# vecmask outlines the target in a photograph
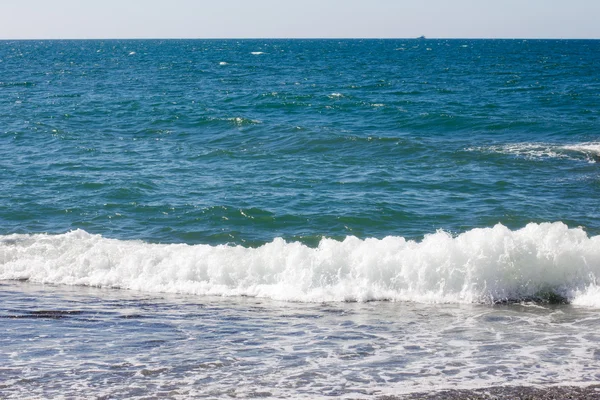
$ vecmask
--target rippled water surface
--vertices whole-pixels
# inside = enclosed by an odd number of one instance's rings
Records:
[[[599,328],[600,288],[600,41],[565,40],[172,40],[0,41],[0,398],[364,398],[438,389],[514,385],[592,384],[600,382]]]
[[[155,242],[262,244],[278,237],[315,244],[321,236],[383,237],[389,234],[417,238],[441,228],[455,232],[502,223],[514,229],[531,222],[561,221],[600,233],[599,160],[600,48],[599,41],[441,40],[349,40],[144,41],[50,41],[0,42],[0,152],[2,185],[0,219],[2,233],[64,232],[76,228],[120,239],[138,238]]]

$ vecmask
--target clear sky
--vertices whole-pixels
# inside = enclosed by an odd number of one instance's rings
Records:
[[[77,38],[333,38],[408,38],[422,35],[437,38],[600,38],[600,0],[0,0],[0,39]]]

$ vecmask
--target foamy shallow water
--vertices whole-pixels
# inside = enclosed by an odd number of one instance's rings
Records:
[[[552,306],[536,305],[420,304],[408,302],[330,303],[296,303],[243,297],[233,298],[141,293],[134,291],[46,285],[5,281],[0,292],[2,363],[0,370],[0,394],[2,398],[102,397],[107,398],[221,398],[225,397],[310,398],[335,397],[358,398],[449,388],[469,388],[493,385],[549,385],[561,383],[585,384],[600,381],[600,353],[598,349],[600,320],[597,310],[569,305]]]

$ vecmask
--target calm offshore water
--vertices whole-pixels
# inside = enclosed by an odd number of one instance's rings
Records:
[[[600,381],[600,317],[600,129],[600,41],[492,40],[228,40],[0,41],[0,259],[2,338],[0,394],[7,398],[99,395],[111,397],[267,397],[372,396],[438,388],[512,384],[590,383]]]

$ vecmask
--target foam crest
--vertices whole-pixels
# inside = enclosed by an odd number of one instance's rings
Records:
[[[577,160],[585,159],[589,162],[600,162],[600,143],[596,142],[586,142],[569,145],[563,145],[544,143],[517,143],[489,146],[471,147],[464,149],[467,151],[473,151],[487,153],[493,153],[504,154],[533,159],[557,158]]]
[[[563,146],[563,149],[569,151],[582,154],[589,160],[593,162],[600,162],[600,143],[596,142],[589,142],[583,143],[573,145]]]
[[[12,235],[0,237],[0,280],[27,280],[44,283],[121,288],[152,292],[167,292],[227,296],[251,296],[300,302],[385,300],[402,301],[461,303],[530,300],[562,300],[600,308],[600,290],[596,285],[596,277],[600,275],[600,236],[590,237],[580,228],[570,229],[562,222],[529,225],[514,232],[502,225],[481,229],[474,229],[456,236],[440,231],[427,236],[420,242],[394,237],[361,239],[349,237],[342,241],[323,238],[318,247],[312,248],[297,242],[289,243],[280,238],[257,248],[222,245],[150,244],[139,241],[109,239],[80,230],[58,235]]]

